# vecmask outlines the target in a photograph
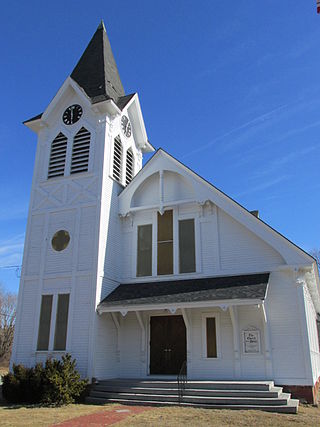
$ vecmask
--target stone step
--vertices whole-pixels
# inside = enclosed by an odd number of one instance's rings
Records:
[[[214,397],[242,397],[265,398],[278,398],[282,391],[282,387],[272,387],[269,391],[251,390],[232,390],[198,389],[194,389],[188,388],[184,390],[184,395],[192,395]],[[104,392],[123,393],[146,394],[156,394],[154,395],[163,394],[178,394],[178,390],[177,387],[173,388],[169,388],[141,387],[132,387],[117,385],[113,386],[107,385],[99,385],[94,386],[93,391]]]
[[[286,405],[221,405],[213,404],[209,405],[192,403],[181,403],[180,406],[190,407],[194,407],[210,409],[222,409],[245,410],[261,410],[270,412],[287,413],[295,414],[298,410],[299,400],[290,399]],[[175,402],[163,401],[153,401],[135,400],[135,401],[123,399],[111,399],[109,400],[101,398],[93,397],[89,397],[85,400],[89,403],[96,404],[104,404],[109,402],[130,405],[162,406],[175,406],[178,404]]]
[[[269,405],[274,405],[278,406],[283,405],[287,405],[290,395],[286,393],[282,393],[279,398],[261,398],[239,397],[212,397],[193,395],[184,395],[182,399],[183,403],[191,403],[211,405],[213,404],[220,405],[260,405],[264,406]],[[179,396],[176,394],[145,394],[123,393],[102,392],[96,391],[92,391],[89,396],[111,400],[115,399],[128,400],[159,401],[163,401],[179,403]]]
[[[245,390],[268,391],[275,386],[273,381],[201,381],[188,381],[186,384],[186,388],[196,389],[227,390]],[[97,385],[102,386],[109,386],[136,387],[140,387],[145,388],[149,387],[156,388],[177,388],[177,380],[171,380],[164,381],[154,380],[128,379],[112,379],[110,380],[105,380],[99,381]]]

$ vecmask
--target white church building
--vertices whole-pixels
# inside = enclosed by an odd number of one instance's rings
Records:
[[[77,361],[78,368],[83,376],[100,381],[111,379],[175,379],[185,361],[188,381],[267,381],[311,402],[315,400],[320,378],[319,327],[320,300],[319,275],[316,263],[311,256],[261,220],[256,212],[249,211],[162,149],[155,151],[148,138],[137,93],[125,95],[105,29],[101,23],[75,68],[42,114],[23,123],[38,135],[19,294],[16,326],[11,363],[29,366],[69,352]],[[151,159],[143,166],[143,154],[153,152]]]

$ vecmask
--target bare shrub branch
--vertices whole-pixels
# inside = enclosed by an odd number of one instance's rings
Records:
[[[16,317],[16,311],[17,295],[4,291],[2,287],[0,287],[0,360],[8,360],[11,353],[11,349],[13,341],[15,321]]]

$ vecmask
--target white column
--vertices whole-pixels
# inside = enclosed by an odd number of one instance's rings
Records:
[[[145,356],[146,352],[146,330],[144,322],[142,316],[140,312],[136,311],[136,316],[141,329],[141,341],[140,358],[143,363],[145,362],[146,358]]]
[[[229,306],[229,311],[231,319],[233,330],[233,336],[234,358],[234,375],[236,379],[242,378],[241,377],[241,371],[240,350],[239,328],[238,311],[238,310],[237,306]]]
[[[265,355],[265,360],[266,374],[269,379],[273,379],[273,371],[272,350],[271,345],[270,328],[270,324],[269,324],[264,302],[260,305],[261,309],[262,319],[264,335]]]
[[[117,314],[113,312],[109,313],[111,314],[113,321],[117,331],[117,335],[116,350],[116,357],[118,364],[120,361],[120,332],[121,332],[119,320]]]
[[[191,326],[189,317],[187,312],[186,309],[182,308],[181,311],[185,324],[186,328],[187,352],[187,372],[190,373],[191,367],[191,363],[192,355],[191,357],[192,351],[191,331]]]

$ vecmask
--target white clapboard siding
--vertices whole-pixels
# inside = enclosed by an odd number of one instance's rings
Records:
[[[78,256],[77,267],[79,271],[90,270],[93,268],[93,262],[95,250],[95,242],[96,218],[96,212],[97,208],[94,206],[89,207],[85,207],[81,209],[81,214],[79,235],[78,246]]]
[[[41,254],[42,244],[44,240],[44,228],[45,214],[40,214],[38,215],[33,215],[31,219],[30,226],[30,232],[29,237],[27,257],[26,268],[27,275],[35,275],[39,273],[40,265],[39,261]]]
[[[64,134],[60,133],[56,137],[51,144],[50,158],[49,162],[48,175],[48,179],[57,177],[64,176],[67,148],[67,138]]]
[[[261,307],[255,306],[247,306],[243,307],[239,307],[238,310],[239,328],[240,346],[241,373],[243,378],[254,379],[261,379],[261,377],[265,378],[265,355],[264,336],[263,331]],[[242,331],[252,328],[257,329],[260,333],[260,353],[254,354],[245,354],[243,350],[243,342]]]
[[[146,372],[143,372],[143,365],[140,358],[141,346],[141,329],[135,314],[131,312],[127,314],[125,318],[121,318],[121,355],[123,356],[120,363],[121,371],[121,377],[137,377],[144,376]]]
[[[93,374],[97,378],[105,379],[110,378],[117,378],[120,374],[120,364],[117,360],[117,330],[110,314],[106,313],[96,318],[95,338],[96,344],[94,354],[94,363],[95,369]]]
[[[317,321],[317,314],[312,301],[310,293],[307,287],[305,285],[304,290],[305,306],[307,323],[309,342],[310,349],[311,355],[312,373],[314,382],[316,382],[320,375],[320,344],[319,340],[316,319]]]
[[[24,280],[24,287],[22,297],[23,303],[20,311],[17,315],[17,324],[19,324],[18,335],[17,340],[18,344],[17,349],[16,359],[14,363],[18,364],[23,364],[27,366],[32,366],[34,361],[32,357],[33,344],[35,336],[37,336],[38,330],[38,320],[34,314],[39,312],[36,309],[35,305],[38,300],[37,295],[37,291],[39,288],[39,282],[36,280]]]
[[[73,174],[83,172],[87,172],[89,167],[90,145],[90,132],[83,127],[79,131],[75,136],[73,140],[72,156],[71,163],[71,168],[70,173]]]
[[[272,347],[272,352],[274,376],[279,383],[289,378],[298,378],[302,379],[306,377],[304,358],[304,351],[300,325],[297,291],[292,275],[278,272],[273,272],[270,276],[268,291],[268,299],[266,307],[267,316],[270,323],[270,327]]]
[[[219,233],[221,265],[222,270],[241,270],[249,272],[252,271],[263,271],[269,268],[277,266],[285,263],[281,255],[261,239],[231,217],[219,209]]]
[[[192,378],[221,379],[234,379],[233,350],[233,336],[231,320],[228,311],[225,312],[219,309],[209,309],[203,310],[195,309],[189,310],[189,316],[191,323],[192,333],[192,351],[191,358],[192,362],[188,374]],[[202,321],[203,315],[208,315],[206,314],[219,315],[219,320],[217,323],[217,332],[220,336],[217,340],[217,349],[221,357],[209,359],[205,358],[203,350],[204,349],[203,336],[203,325]],[[220,329],[218,326],[220,323]]]
[[[49,213],[49,222],[46,254],[45,259],[45,273],[50,273],[52,274],[64,272],[72,272],[73,253],[73,249],[76,237],[74,233],[76,214],[76,208],[57,212]],[[67,230],[70,235],[70,241],[66,249],[60,252],[54,250],[51,243],[53,235],[60,230]]]
[[[72,321],[71,348],[73,356],[77,359],[77,367],[83,376],[87,376],[89,344],[89,335],[88,331],[92,315],[92,310],[94,310],[92,300],[92,276],[86,276],[76,278],[76,286],[74,289],[74,297],[72,310],[70,310],[70,317],[69,321]]]

